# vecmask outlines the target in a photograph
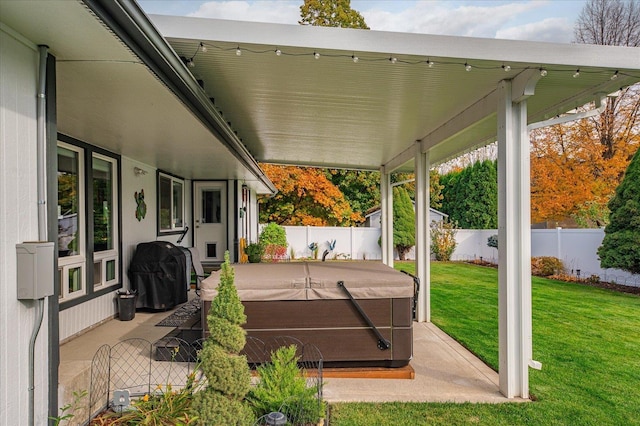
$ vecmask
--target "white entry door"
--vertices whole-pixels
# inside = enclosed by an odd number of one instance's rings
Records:
[[[194,245],[198,250],[202,261],[206,263],[221,262],[224,260],[224,254],[227,249],[227,207],[226,182],[194,182],[194,223],[195,227],[194,238]]]

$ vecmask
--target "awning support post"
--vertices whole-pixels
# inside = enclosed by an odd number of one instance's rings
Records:
[[[531,286],[531,271],[530,258],[531,254],[530,231],[530,167],[526,96],[517,93],[517,82],[503,81],[499,84],[498,123],[498,194],[499,282],[499,383],[500,391],[508,398],[520,397],[529,398],[529,383],[528,368],[532,355]]]
[[[423,153],[421,149],[421,143],[417,141],[415,145],[416,149],[414,160],[415,164],[415,197],[416,215],[415,258],[416,274],[420,283],[420,290],[418,294],[417,309],[417,322],[430,322],[430,243],[429,239],[430,235],[429,184],[429,153]]]
[[[394,263],[393,250],[393,201],[392,188],[390,178],[390,173],[386,172],[383,166],[380,171],[381,177],[380,189],[381,191],[381,239],[382,261],[385,265],[393,267]]]

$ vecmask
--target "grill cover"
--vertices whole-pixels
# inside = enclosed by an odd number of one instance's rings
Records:
[[[186,264],[186,258],[182,250],[171,243],[160,241],[139,243],[130,265],[129,273],[132,290],[137,290],[138,297],[136,307],[160,310],[170,309],[177,305],[187,301]]]

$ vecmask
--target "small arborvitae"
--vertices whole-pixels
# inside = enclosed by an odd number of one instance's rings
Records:
[[[251,376],[245,355],[239,355],[246,342],[245,332],[241,326],[247,320],[234,283],[234,271],[230,265],[228,251],[222,266],[217,296],[213,300],[207,318],[210,335],[200,353],[201,367],[207,379],[207,387],[194,397],[193,410],[202,425],[251,425],[255,420],[252,410],[245,400],[245,395],[249,392]]]

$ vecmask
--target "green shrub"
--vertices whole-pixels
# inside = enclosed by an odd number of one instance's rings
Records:
[[[263,229],[260,234],[259,239],[260,244],[264,247],[268,245],[274,245],[281,246],[286,248],[288,245],[286,237],[286,233],[285,229],[281,226],[275,223],[268,223]]]
[[[443,220],[438,222],[432,222],[430,231],[431,239],[431,251],[435,256],[436,260],[441,261],[449,261],[457,245],[455,237],[457,233],[457,228],[455,223]]]
[[[234,272],[229,261],[229,253],[226,252],[216,296],[212,302],[207,318],[210,335],[199,354],[202,369],[207,379],[207,387],[194,396],[192,411],[202,425],[251,425],[255,420],[251,408],[244,399],[250,388],[251,375],[245,355],[239,355],[246,342],[245,332],[241,326],[247,320],[234,283]]]
[[[296,346],[281,347],[271,354],[271,362],[263,364],[256,369],[260,380],[250,392],[248,398],[254,409],[254,413],[259,416],[280,410],[283,405],[294,407],[297,415],[296,424],[315,424],[324,414],[324,404],[318,402],[317,388],[313,387],[307,387],[307,382],[297,363],[299,359],[296,355]]]
[[[554,257],[544,256],[539,257],[533,257],[531,260],[531,271],[532,275],[547,277],[553,275],[561,274],[564,270],[564,266],[562,261]]]
[[[264,249],[262,245],[257,243],[251,243],[245,248],[245,252],[248,257],[249,263],[260,263],[264,253]]]

